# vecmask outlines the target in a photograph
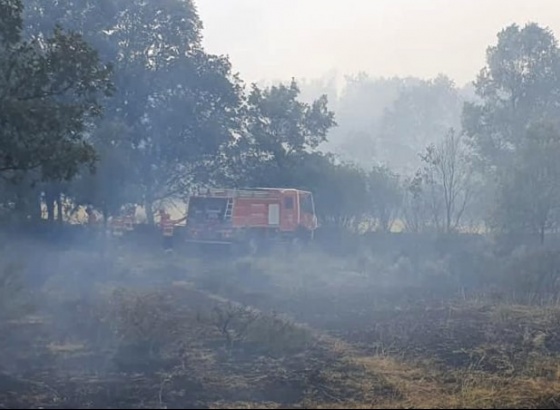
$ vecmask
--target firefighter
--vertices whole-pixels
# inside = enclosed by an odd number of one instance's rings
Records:
[[[87,234],[90,240],[95,240],[97,236],[97,222],[98,222],[96,213],[95,212],[92,207],[93,206],[88,205],[85,210],[87,217]]]
[[[91,230],[92,229],[96,226],[97,222],[97,218],[95,212],[91,206],[89,204],[86,209],[86,213],[88,218],[88,226]]]
[[[172,220],[169,214],[164,209],[160,209],[159,213],[160,217],[160,226],[162,230],[163,242],[163,249],[167,252],[172,252],[173,248],[174,226],[182,221],[186,220],[186,217],[182,218],[178,220]]]

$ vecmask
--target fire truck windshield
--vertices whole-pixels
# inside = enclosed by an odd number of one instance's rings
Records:
[[[190,199],[189,204],[188,216],[189,220],[202,222],[203,221],[221,221],[224,217],[227,200],[223,198],[212,198],[194,197]]]
[[[301,195],[301,212],[305,214],[308,214],[313,215],[314,213],[314,207],[312,195],[309,193],[305,193]]]

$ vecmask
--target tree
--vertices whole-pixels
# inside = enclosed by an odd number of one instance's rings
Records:
[[[323,95],[309,104],[297,100],[300,92],[297,82],[293,79],[289,86],[282,84],[263,90],[254,85],[248,99],[248,126],[249,132],[260,151],[274,155],[278,160],[293,153],[316,149],[322,143],[326,141],[326,136],[331,127],[335,126],[334,113],[328,110],[328,101],[326,95]]]
[[[557,117],[560,113],[560,54],[556,40],[551,30],[542,28],[533,22],[521,28],[514,24],[498,32],[498,45],[489,47],[486,54],[486,65],[481,71],[475,83],[476,94],[481,99],[481,103],[466,103],[463,112],[463,128],[471,138],[485,166],[496,167],[506,166],[513,152],[521,145],[528,128],[533,123]]]
[[[324,95],[309,104],[298,100],[300,90],[294,79],[289,86],[281,84],[262,90],[254,84],[247,100],[245,134],[238,142],[236,147],[238,154],[238,166],[245,170],[243,180],[252,184],[267,186],[293,185],[294,181],[289,179],[295,175],[293,170],[298,164],[306,161],[308,154],[315,151],[321,143],[325,142],[328,131],[336,124],[333,111],[329,111],[327,97]]]
[[[428,195],[423,186],[423,178],[420,171],[413,177],[407,177],[404,182],[402,210],[402,215],[405,231],[418,233],[427,231],[433,219]]]
[[[146,112],[146,138],[141,140],[136,149],[139,160],[139,175],[146,203],[181,196],[196,182],[210,182],[221,166],[224,150],[235,141],[235,137],[241,125],[241,86],[236,76],[232,76],[230,62],[225,58],[209,55],[199,51],[176,63],[175,67],[169,67],[165,76],[162,72],[160,87],[152,96],[152,101],[148,106]]]
[[[421,172],[424,187],[427,191],[429,196],[434,226],[439,230],[449,233],[459,228],[462,217],[472,198],[473,190],[473,172],[467,156],[467,150],[460,136],[455,130],[451,129],[441,142],[429,145],[421,156],[424,166]]]
[[[558,182],[560,175],[560,133],[558,127],[552,123],[546,122],[531,126],[521,144],[511,167],[501,181],[498,200],[494,213],[494,228],[501,232],[538,234],[541,243],[544,243],[546,232],[556,228],[560,222],[560,189]]]
[[[124,124],[109,120],[99,123],[91,138],[96,150],[98,158],[95,173],[84,167],[70,187],[68,194],[74,201],[76,205],[91,205],[102,212],[105,223],[110,216],[118,213],[123,205],[131,203],[141,203],[142,199],[137,181],[136,170],[133,165],[134,161],[129,155],[133,152],[126,147],[127,139],[121,137],[131,131]]]
[[[339,162],[333,154],[324,154],[315,152],[305,156],[305,160],[297,163],[292,169],[286,171],[292,181],[292,186],[313,192],[316,210],[319,221],[322,226],[340,229],[356,230],[360,229],[361,225],[371,212],[371,204],[369,200],[367,173],[360,167],[352,163]]]
[[[68,180],[74,176],[83,163],[94,165],[95,153],[84,133],[90,120],[101,114],[100,97],[109,95],[112,90],[110,79],[110,66],[100,63],[97,53],[77,33],[65,32],[57,26],[52,36],[29,42],[22,40],[22,2],[14,0],[9,2],[3,2],[0,8],[0,24],[2,31],[0,46],[0,151],[0,176],[15,181],[34,172],[37,179],[50,180]]]
[[[385,111],[380,121],[376,141],[377,151],[376,155],[379,160],[401,173],[410,175],[421,164],[418,159],[417,153],[429,145],[436,142],[437,137],[443,135],[450,128],[459,128],[461,124],[461,112],[464,100],[452,80],[442,74],[432,80],[419,81],[403,88],[396,99]]]
[[[141,0],[105,0],[101,2],[89,0],[33,0],[34,24],[42,31],[47,25],[44,21],[54,21],[58,18],[79,28],[94,44],[98,44],[103,56],[114,61],[115,83],[118,91],[107,107],[107,121],[122,125],[127,131],[120,135],[119,152],[126,157],[135,179],[128,182],[140,193],[140,201],[144,202],[149,221],[153,222],[153,203],[183,195],[195,180],[209,179],[221,165],[224,149],[233,142],[240,126],[241,85],[227,58],[206,53],[201,44],[202,25],[192,0],[145,1]],[[115,198],[105,198],[104,203],[110,203]],[[114,189],[103,190],[109,195]],[[112,10],[107,17],[104,10]]]
[[[369,196],[369,203],[372,207],[371,212],[378,228],[385,232],[391,231],[393,225],[399,214],[403,198],[399,177],[386,167],[375,166],[367,175],[367,189]]]
[[[335,103],[338,126],[329,132],[328,148],[336,152],[347,160],[355,161],[363,166],[369,166],[373,160],[377,158],[380,148],[378,142],[378,138],[380,123],[386,109],[392,105],[397,99],[402,90],[420,80],[409,78],[372,78],[363,72],[359,74],[345,77],[345,84],[338,99]]]

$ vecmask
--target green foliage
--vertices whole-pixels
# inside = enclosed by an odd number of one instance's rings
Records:
[[[8,319],[18,318],[28,311],[29,307],[29,301],[26,297],[26,292],[23,283],[23,272],[22,265],[11,263],[5,265],[0,268],[0,323]]]
[[[498,199],[493,214],[493,227],[502,232],[527,233],[537,234],[543,243],[545,233],[556,227],[560,221],[560,190],[557,182],[560,177],[560,165],[558,161],[560,154],[560,133],[557,127],[549,123],[533,125],[519,144],[515,157],[510,167],[505,170],[501,182]]]
[[[76,1],[52,0],[47,2],[29,1],[32,6],[28,13],[31,34],[40,36],[55,20],[84,33],[88,40],[97,45],[100,55],[113,62],[116,93],[107,103],[104,124],[94,133],[93,142],[96,150],[101,156],[101,176],[83,176],[78,182],[85,185],[75,189],[79,192],[87,192],[92,179],[98,184],[109,181],[107,175],[122,169],[117,178],[122,188],[116,196],[117,185],[105,188],[98,187],[94,198],[88,198],[95,204],[112,211],[127,202],[144,202],[149,209],[155,201],[183,195],[194,181],[208,179],[214,174],[225,147],[233,141],[233,134],[241,120],[238,111],[241,100],[241,88],[227,58],[206,53],[201,46],[201,23],[192,1],[172,0],[154,2],[113,0],[96,1],[84,0]],[[89,195],[80,194],[83,201]]]
[[[259,151],[279,157],[289,155],[293,152],[299,152],[309,149],[314,149],[326,140],[326,135],[329,129],[335,125],[334,114],[327,109],[327,98],[324,94],[310,105],[296,100],[301,92],[294,79],[289,86],[281,84],[261,91],[255,84],[248,99],[249,109],[249,132]]]
[[[237,158],[233,168],[241,174],[242,183],[265,186],[287,186],[299,182],[298,173],[302,171],[299,165],[312,160],[312,154],[326,139],[327,132],[336,125],[333,112],[329,111],[327,105],[327,97],[324,95],[310,104],[302,102],[298,99],[300,92],[295,80],[288,86],[282,84],[262,90],[254,85],[247,99],[246,116],[246,131],[234,147]]]
[[[437,141],[449,128],[459,129],[460,107],[467,95],[443,74],[429,81],[412,78],[373,79],[364,74],[346,78],[346,87],[336,102],[337,122],[326,95],[314,99],[295,82],[263,88],[253,85],[247,92],[227,57],[209,54],[202,46],[202,24],[192,1],[172,0],[149,2],[138,0],[28,0],[24,11],[19,1],[6,2],[0,12],[3,21],[1,69],[7,74],[0,84],[1,120],[8,124],[0,133],[0,171],[5,178],[27,182],[42,178],[48,182],[26,192],[5,191],[5,202],[16,202],[29,213],[39,192],[43,190],[52,215],[55,201],[69,197],[74,204],[92,204],[109,217],[127,203],[144,203],[149,220],[153,222],[153,206],[164,200],[184,198],[197,185],[296,187],[313,191],[321,224],[389,231],[399,216],[411,230],[435,229],[448,232],[460,229],[473,197],[472,155],[466,160],[466,148],[455,133]],[[560,103],[558,46],[552,32],[530,23],[523,28],[513,25],[498,33],[498,44],[487,50],[487,63],[474,85],[480,103],[466,103],[463,112],[463,125],[482,161],[498,167],[476,182],[488,192],[503,193],[501,201],[511,201],[513,186],[527,178],[512,172],[509,153],[518,151],[522,162],[540,154],[522,152],[525,131],[534,122],[557,116]],[[359,166],[320,151],[326,147],[328,136],[347,137]],[[528,215],[529,203],[493,217],[494,224],[502,228],[514,219],[532,221],[539,218]],[[112,99],[101,101],[100,96],[114,90],[109,80],[112,66],[115,91]],[[320,88],[335,96],[334,78]],[[534,204],[552,200],[528,193]],[[547,217],[546,230],[550,230],[552,217]],[[418,166],[424,166],[416,176],[411,173]],[[75,31],[66,32],[52,22]],[[495,176],[502,189],[494,189]],[[99,119],[103,101],[105,117]],[[428,145],[422,157],[416,155]],[[387,164],[369,169],[371,164]]]
[[[141,202],[140,190],[136,181],[137,177],[131,156],[131,152],[126,146],[126,139],[121,137],[131,131],[123,123],[104,121],[97,127],[92,135],[92,139],[98,158],[95,173],[86,168],[75,179],[69,189],[69,193],[76,203],[83,205],[89,204],[102,211],[105,216],[117,214],[122,205],[128,203],[137,203]]]
[[[371,204],[371,213],[376,223],[376,227],[381,230],[386,232],[390,231],[401,210],[403,198],[403,194],[399,176],[392,172],[389,168],[385,167],[375,166],[369,173],[367,177],[367,190],[370,196],[368,203]]]
[[[317,212],[322,220],[322,224],[327,226],[331,225],[345,228],[358,229],[364,218],[370,210],[367,186],[367,173],[360,168],[351,164],[332,164],[326,166],[322,171],[320,182],[314,184],[314,188],[317,205]]]
[[[326,155],[318,153],[296,155],[290,168],[285,170],[282,175],[285,179],[283,184],[293,186],[313,192],[317,214],[321,225],[326,226],[332,226],[356,229],[370,210],[371,205],[369,200],[367,174],[363,169],[351,163],[341,163],[332,155]]]
[[[4,0],[0,5],[0,22],[2,23],[0,26],[0,41],[3,47],[7,45],[17,43],[20,39],[20,35],[22,28],[22,17],[23,5],[22,0]]]
[[[553,303],[557,302],[560,295],[560,254],[558,251],[540,250],[517,256],[516,256],[509,261],[506,266],[506,274],[502,286],[506,289],[510,290],[519,302],[534,304],[543,302],[548,303]]]
[[[515,24],[507,27],[498,33],[498,44],[487,49],[487,65],[481,71],[475,83],[476,93],[482,100],[482,104],[470,103],[465,105],[463,117],[463,127],[474,142],[482,159],[489,165],[499,165],[508,161],[510,153],[521,145],[527,129],[533,122],[550,119],[557,117],[560,100],[560,54],[556,39],[550,30],[531,23],[522,28]]]
[[[206,54],[200,45],[201,25],[192,2],[177,1],[155,2],[122,2],[123,15],[116,23],[116,31],[112,40],[118,48],[117,75],[121,80],[116,83],[121,90],[115,102],[115,114],[133,131],[123,137],[128,139],[127,144],[132,151],[130,155],[142,193],[143,199],[147,204],[182,193],[194,177],[204,178],[204,166],[219,156],[221,146],[231,141],[236,119],[236,110],[239,103],[239,86],[231,71],[231,66],[226,58]]]
[[[21,37],[21,22],[12,14],[4,15],[2,25],[10,33],[3,36],[5,40],[0,46],[2,79],[0,83],[0,121],[3,125],[0,134],[0,172],[2,177],[16,180],[29,171],[38,171],[38,177],[45,179],[70,179],[77,173],[81,164],[94,164],[95,154],[93,147],[84,137],[88,122],[101,113],[100,96],[109,95],[113,88],[109,80],[110,66],[100,63],[97,53],[76,33],[67,33],[57,26],[51,36],[26,43]]]
[[[423,81],[403,87],[396,100],[385,112],[380,121],[378,136],[376,143],[379,158],[402,172],[411,173],[419,165],[418,153],[426,146],[437,142],[438,136],[444,135],[450,127],[457,129],[460,125],[460,116],[463,103],[463,99],[455,85],[449,78],[444,75],[440,75],[433,80]]]

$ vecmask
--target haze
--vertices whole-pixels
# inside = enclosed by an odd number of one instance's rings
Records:
[[[349,0],[345,2],[330,0],[229,0],[225,1],[197,0],[198,9],[205,26],[204,34],[206,47],[210,52],[229,55],[234,66],[246,81],[262,81],[285,80],[291,78],[318,78],[329,72],[336,72],[341,75],[364,71],[373,76],[412,76],[428,78],[443,72],[461,85],[472,80],[484,63],[484,55],[487,45],[496,43],[496,33],[511,23],[537,22],[542,26],[548,26],[556,33],[560,31],[560,2],[553,0],[530,1],[520,0],[494,0],[490,1],[472,0]]]
[[[27,0],[0,0],[0,408],[101,409],[373,408],[378,409],[560,408],[560,44],[560,0],[533,2],[517,0],[347,0]]]

